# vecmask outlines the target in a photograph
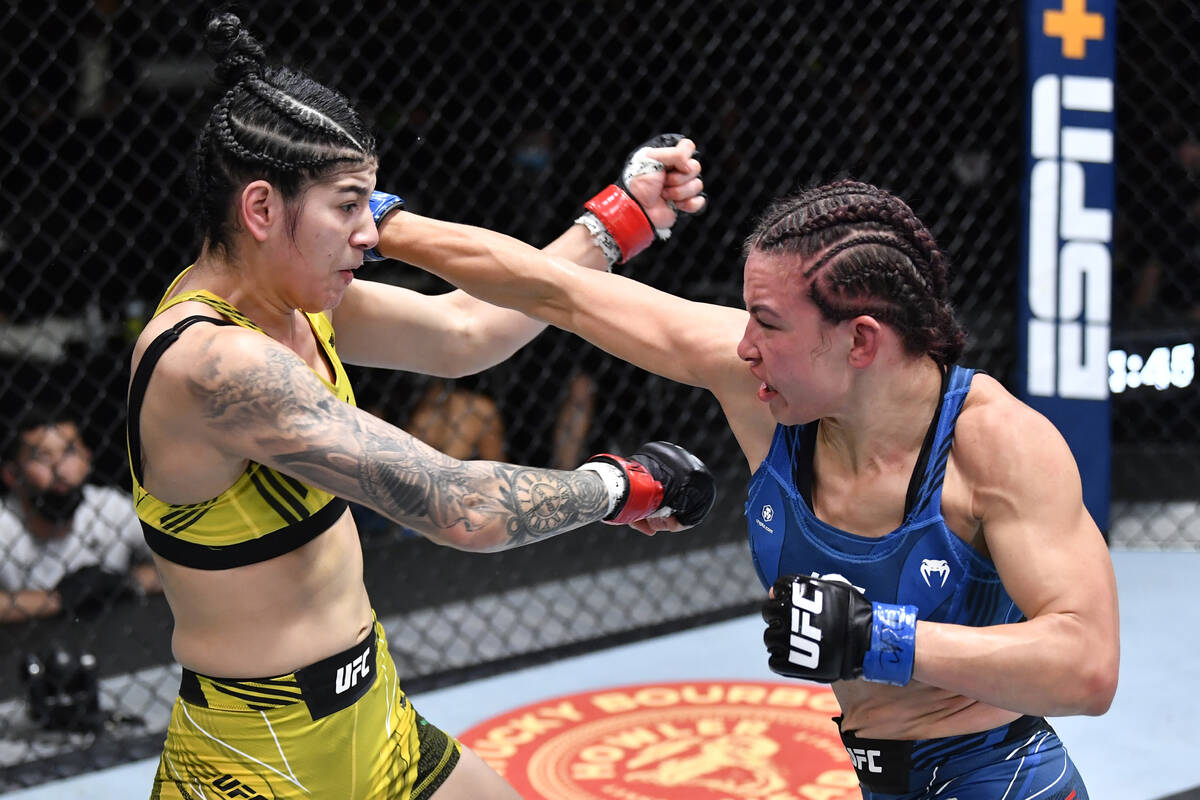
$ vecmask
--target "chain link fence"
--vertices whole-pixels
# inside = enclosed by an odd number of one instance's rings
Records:
[[[850,175],[891,188],[928,222],[955,265],[954,295],[972,336],[965,360],[1006,381],[1013,368],[1023,115],[1020,4],[841,2],[632,3],[476,2],[262,2],[234,8],[266,44],[271,60],[299,66],[348,95],[374,119],[382,156],[379,187],[400,193],[418,213],[494,228],[541,246],[570,224],[581,202],[611,180],[628,150],[653,133],[682,130],[700,142],[711,209],[628,267],[641,281],[693,298],[740,306],[740,244],[768,200],[808,183]],[[0,184],[0,410],[12,421],[30,407],[68,410],[90,450],[92,483],[129,491],[123,427],[129,348],[169,279],[198,252],[184,182],[187,153],[214,99],[200,40],[208,10],[149,0],[11,0],[1,11]],[[360,404],[419,435],[443,428],[449,408],[462,409],[486,437],[437,442],[531,464],[572,467],[594,450],[626,451],[653,437],[681,441],[715,466],[723,494],[712,520],[685,536],[652,538],[599,526],[510,553],[474,557],[436,547],[361,512],[367,584],[410,690],[746,610],[760,593],[743,541],[744,462],[712,397],[635,370],[561,332],[548,331],[506,363],[470,379],[444,383],[413,375],[352,369]],[[1157,0],[1125,7],[1118,34],[1119,196],[1114,389],[1114,541],[1128,546],[1199,547],[1196,495],[1200,421],[1190,372],[1200,304],[1196,283],[1200,148],[1194,123],[1199,92],[1179,64],[1195,63],[1200,35],[1196,3]],[[151,592],[107,603],[87,618],[57,614],[0,626],[0,788],[156,752],[179,677],[170,657],[170,616],[162,597]],[[55,672],[56,651],[94,653],[95,664],[71,660],[78,696],[99,692],[81,731],[55,730],[44,702],[38,708],[24,655],[41,657],[45,676]],[[21,449],[5,448],[5,538],[15,540],[24,512],[16,485]],[[406,266],[387,262],[370,276],[432,293],[447,287]],[[138,540],[115,514],[84,534],[127,545],[134,564]],[[51,589],[68,564],[31,585],[12,577],[0,598],[11,612],[22,589]],[[0,562],[19,563],[11,543]]]
[[[1117,29],[1117,205],[1114,266],[1114,326],[1110,384],[1113,395],[1113,510],[1110,541],[1114,546],[1158,548],[1200,548],[1200,401],[1194,381],[1195,347],[1200,334],[1200,90],[1180,64],[1196,63],[1200,46],[1200,2],[1171,0],[1122,6]]]

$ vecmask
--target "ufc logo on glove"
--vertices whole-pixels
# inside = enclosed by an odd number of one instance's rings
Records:
[[[896,605],[869,601],[863,593],[849,584],[800,575],[788,575],[777,580],[762,607],[762,616],[768,625],[763,638],[769,652],[769,668],[778,674],[825,683],[862,678],[868,681],[904,685],[911,679],[914,660],[917,608],[910,605]]]
[[[823,606],[823,594],[819,591],[814,591],[811,597],[804,594],[805,589],[814,587],[811,585],[795,587],[792,593],[791,624],[791,650],[788,658],[790,662],[807,669],[815,669],[820,661],[820,643],[822,636],[822,630],[812,624],[812,616],[821,614]]]

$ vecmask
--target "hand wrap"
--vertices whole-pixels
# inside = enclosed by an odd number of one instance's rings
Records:
[[[596,472],[604,479],[611,498],[609,512],[603,520],[611,524],[626,524],[651,517],[672,516],[687,528],[703,520],[714,504],[716,495],[715,479],[705,464],[686,450],[674,444],[659,441],[645,444],[628,459],[610,454],[600,454],[592,457],[579,468]]]
[[[646,153],[647,149],[673,146],[683,138],[682,134],[669,133],[656,136],[639,145],[627,157],[618,180],[584,203],[585,213],[575,221],[587,227],[597,245],[604,251],[610,266],[614,263],[624,263],[648,247],[657,238],[665,241],[670,236],[671,228],[656,228],[639,202],[628,190],[629,181],[638,175],[665,170],[666,166]]]
[[[795,575],[781,577],[773,586],[773,595],[762,605],[762,615],[767,624],[764,639],[769,655],[768,667],[777,674],[825,683],[856,678],[902,686],[911,680],[915,653],[916,607],[871,602],[855,588],[845,583]]]

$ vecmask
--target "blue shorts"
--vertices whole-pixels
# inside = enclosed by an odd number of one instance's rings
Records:
[[[863,800],[1088,800],[1088,792],[1058,736],[1044,718],[1025,716],[1007,725],[977,734],[913,741],[863,739],[843,731],[841,737],[861,782]]]

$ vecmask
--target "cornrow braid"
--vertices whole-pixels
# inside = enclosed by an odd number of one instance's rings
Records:
[[[242,187],[253,180],[265,180],[281,193],[293,213],[295,203],[311,185],[342,171],[376,164],[375,139],[347,98],[309,77],[285,67],[266,67],[263,46],[246,30],[237,16],[226,12],[210,19],[206,34],[206,47],[217,63],[215,74],[223,90],[198,138],[189,170],[189,185],[198,207],[196,216],[199,233],[210,246],[226,248],[232,238],[233,200]]]
[[[825,251],[814,265],[804,272],[804,277],[810,277],[817,272],[827,263],[839,254],[854,247],[870,244],[897,249],[907,257],[900,265],[911,273],[912,277],[928,291],[932,291],[927,275],[916,267],[922,256],[909,242],[884,234],[865,234],[844,240]]]
[[[909,354],[927,354],[943,366],[955,362],[961,354],[966,337],[948,300],[948,278],[946,262],[931,233],[907,204],[895,196],[870,184],[854,181],[841,181],[809,189],[771,204],[746,242],[746,255],[753,251],[797,255],[803,264],[803,277],[810,280],[808,294],[826,320],[835,323],[867,313],[897,330]]]
[[[352,136],[342,127],[320,111],[301,103],[268,83],[259,76],[251,75],[245,82],[248,89],[273,108],[302,127],[310,127],[327,133],[346,142],[357,152],[363,152],[363,145]]]

